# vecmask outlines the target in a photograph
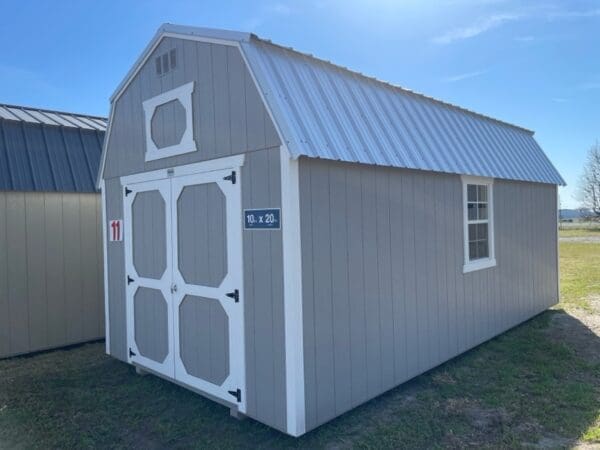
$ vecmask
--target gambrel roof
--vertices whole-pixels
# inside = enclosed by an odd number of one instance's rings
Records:
[[[239,46],[282,138],[292,155],[394,167],[564,185],[564,181],[535,140],[531,131],[364,75],[334,64],[260,38],[253,34],[164,24],[113,96],[114,103],[160,40],[166,36]]]

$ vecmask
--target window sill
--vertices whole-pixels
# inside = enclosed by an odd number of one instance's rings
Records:
[[[496,262],[495,258],[491,258],[487,259],[479,260],[472,262],[463,265],[463,273],[467,273],[479,270],[490,268],[496,266]]]

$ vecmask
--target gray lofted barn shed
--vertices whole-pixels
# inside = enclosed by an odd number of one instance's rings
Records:
[[[557,186],[564,183],[529,131],[359,74],[246,33],[163,25],[114,94],[100,178],[106,219],[108,354],[187,387],[295,437],[540,313],[558,301],[557,232]]]
[[[0,105],[0,358],[68,345],[101,338],[104,334],[102,253],[100,193],[95,189],[95,179],[99,166],[106,119],[102,118],[10,105]]]

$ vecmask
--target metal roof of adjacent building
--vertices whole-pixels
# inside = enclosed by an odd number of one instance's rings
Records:
[[[96,192],[95,181],[99,166],[106,124],[106,119],[101,117],[76,114],[19,106],[0,104],[0,190],[9,191],[49,191],[72,192]]]
[[[300,156],[431,171],[565,185],[564,181],[535,140],[531,131],[379,80],[269,41],[248,33],[164,24],[111,98],[115,101],[158,42],[165,36],[234,43],[240,47],[287,146],[294,157]]]

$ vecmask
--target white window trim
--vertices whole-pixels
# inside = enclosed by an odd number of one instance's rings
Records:
[[[493,179],[489,178],[470,176],[462,176],[463,194],[462,209],[463,207],[463,227],[464,257],[463,274],[496,266],[495,251],[494,220],[494,206]],[[472,261],[469,260],[469,242],[468,227],[469,223],[468,216],[468,206],[467,185],[470,184],[486,185],[488,188],[488,235],[489,257]]]
[[[190,82],[171,90],[158,95],[143,102],[143,106],[145,118],[146,144],[146,149],[145,160],[150,161],[192,152],[197,151],[197,147],[194,139],[193,132],[192,96],[194,89],[194,82]],[[177,99],[185,109],[186,120],[184,133],[179,143],[168,147],[158,148],[152,138],[152,119],[157,108],[162,105],[170,102]]]

